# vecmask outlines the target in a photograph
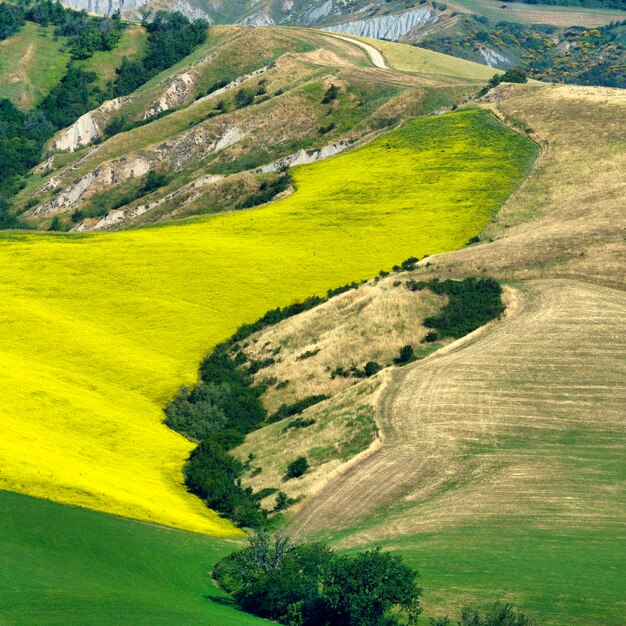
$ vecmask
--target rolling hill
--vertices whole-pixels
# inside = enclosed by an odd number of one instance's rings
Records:
[[[0,446],[3,461],[2,487],[132,517],[215,534],[233,534],[234,528],[202,513],[201,504],[181,489],[181,466],[192,445],[161,425],[161,408],[181,382],[191,382],[200,356],[244,322],[259,316],[270,307],[325,290],[328,286],[366,277],[402,258],[458,248],[480,231],[523,179],[536,154],[534,144],[502,126],[489,113],[468,111],[418,120],[358,150],[294,171],[295,193],[283,201],[260,208],[177,225],[118,233],[85,235],[5,234],[1,238],[3,308],[2,317],[9,340],[3,344],[1,360],[5,385],[5,435]],[[306,240],[308,245],[294,247],[295,240]]]
[[[407,60],[402,68],[413,67],[413,72],[373,69],[367,53],[358,43],[322,33],[300,30],[221,27],[210,29],[208,42],[175,66],[152,79],[128,97],[114,99],[80,118],[72,127],[57,134],[49,143],[49,158],[26,179],[24,189],[16,196],[13,212],[30,225],[48,229],[54,219],[56,229],[105,230],[230,209],[234,202],[246,207],[271,199],[281,168],[335,154],[391,128],[408,116],[447,108],[474,92],[491,73],[478,64],[464,62],[426,51]],[[168,173],[161,187],[145,192],[147,173],[151,168]],[[109,135],[106,128],[116,119],[128,130]],[[332,87],[337,92],[326,101],[326,93]]]
[[[250,435],[240,455],[256,454],[247,481],[258,489],[280,476],[295,453],[303,453],[312,460],[312,472],[287,488],[289,495],[307,496],[293,511],[289,529],[300,536],[323,538],[344,549],[380,545],[399,552],[421,570],[430,616],[467,603],[490,603],[495,595],[524,607],[545,624],[621,624],[625,600],[617,582],[623,575],[623,535],[626,519],[623,503],[624,454],[623,367],[626,342],[622,322],[625,310],[622,185],[624,94],[619,90],[508,84],[486,97],[484,104],[512,123],[522,124],[545,149],[535,170],[482,234],[480,243],[424,260],[417,272],[390,276],[391,284],[416,279],[495,275],[506,282],[508,311],[504,319],[415,363],[384,371],[301,413],[301,420],[317,420],[314,426],[286,431],[281,421]],[[360,448],[341,454],[350,433],[346,426],[363,432]],[[258,340],[288,345],[279,327]],[[309,348],[335,349],[308,330]],[[336,450],[326,465],[316,460],[324,446]],[[605,140],[594,142],[600,121]],[[300,368],[311,372],[313,357]],[[372,343],[364,333],[363,351]],[[359,326],[368,329],[367,317]]]

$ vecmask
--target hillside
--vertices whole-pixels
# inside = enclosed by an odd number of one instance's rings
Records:
[[[381,280],[375,291],[408,279],[493,274],[507,282],[506,318],[413,364],[385,369],[373,378],[334,389],[334,381],[314,367],[314,359],[327,358],[344,364],[338,354],[377,349],[367,334],[369,317],[350,312],[343,324],[356,323],[363,333],[362,343],[343,351],[344,331],[326,336],[322,316],[312,333],[310,312],[258,337],[259,356],[276,344],[290,351],[290,329],[300,328],[301,349],[320,352],[299,362],[288,359],[265,370],[280,381],[286,377],[301,389],[300,376],[311,376],[314,387],[337,395],[298,416],[310,426],[286,429],[287,419],[252,433],[240,451],[241,459],[254,452],[246,482],[259,488],[279,481],[288,463],[300,453],[311,460],[311,470],[301,479],[280,485],[290,496],[306,496],[292,511],[289,529],[300,536],[324,538],[345,549],[381,544],[406,556],[422,571],[430,615],[454,607],[460,589],[463,602],[490,602],[494,593],[530,610],[545,624],[620,624],[624,603],[613,572],[621,570],[624,555],[620,537],[626,522],[621,487],[624,475],[623,380],[626,345],[622,322],[626,305],[622,270],[626,253],[620,233],[624,225],[620,189],[624,186],[622,156],[624,100],[620,91],[583,88],[508,85],[488,96],[484,104],[509,121],[532,129],[532,136],[544,146],[544,153],[532,175],[481,235],[481,243],[423,260],[419,270]],[[603,142],[593,142],[600,120],[605,133]],[[397,328],[392,318],[387,318],[386,334]],[[290,384],[274,393],[286,399]],[[358,291],[351,297],[356,304],[363,296]]]
[[[468,63],[450,63],[446,75],[419,72],[408,73],[391,69],[373,70],[367,52],[355,43],[322,33],[299,30],[223,27],[210,29],[208,42],[183,61],[146,83],[130,96],[115,99],[79,119],[73,127],[56,135],[48,145],[50,158],[25,181],[25,188],[15,199],[13,213],[32,226],[47,229],[54,223],[55,230],[104,230],[231,209],[262,204],[290,185],[279,172],[290,165],[309,162],[341,152],[398,124],[405,117],[451,106],[479,88],[482,66]],[[167,172],[158,185],[147,188],[148,170]],[[428,70],[436,71],[450,58],[440,55]],[[117,120],[123,131],[112,134],[106,129]]]
[[[481,230],[524,177],[535,157],[535,145],[502,126],[489,113],[469,112],[420,119],[356,151],[297,169],[293,176],[298,191],[279,203],[181,224],[116,233],[72,235],[6,233],[2,238],[3,319],[11,328],[0,359],[5,385],[5,434],[0,445],[4,465],[1,487],[133,517],[216,534],[230,534],[234,529],[202,514],[201,503],[180,488],[182,464],[192,445],[161,425],[162,408],[179,384],[193,380],[196,363],[210,347],[270,307],[372,275],[404,258],[458,248]],[[28,436],[23,431],[24,414],[29,416]],[[39,372],[36,380],[29,375],[34,368]]]

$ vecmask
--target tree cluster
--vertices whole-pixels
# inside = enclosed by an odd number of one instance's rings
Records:
[[[144,58],[138,61],[131,61],[125,58],[120,67],[115,70],[117,74],[112,90],[115,97],[129,94],[161,71],[173,65],[192,52],[195,48],[206,40],[208,24],[205,20],[190,20],[180,12],[172,12],[158,11],[151,21],[145,19],[143,23],[148,32],[147,52]]]
[[[460,281],[434,279],[430,281],[407,281],[407,287],[413,291],[428,289],[434,293],[448,297],[448,302],[438,314],[425,319],[424,325],[432,329],[436,336],[431,336],[430,341],[443,337],[459,338],[466,335],[475,330],[489,321],[498,317],[504,312],[504,307],[501,297],[502,290],[500,284],[496,280],[489,278],[475,278],[471,277]]]
[[[216,564],[213,574],[220,586],[233,595],[242,607],[253,614],[292,626],[394,626],[402,624],[415,624],[421,611],[420,601],[421,591],[416,585],[417,573],[404,564],[399,556],[375,550],[370,550],[351,555],[338,555],[326,545],[320,543],[296,545],[287,537],[262,532],[250,538],[248,547],[229,555]]]

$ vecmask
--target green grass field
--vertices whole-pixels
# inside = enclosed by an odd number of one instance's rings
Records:
[[[54,34],[55,26],[43,27],[27,21],[20,31],[0,43],[0,95],[9,99],[21,109],[29,109],[38,104],[59,81],[65,73],[70,56],[66,38],[62,37],[55,39]],[[144,52],[147,39],[147,33],[141,27],[131,26],[123,31],[119,44],[112,52],[97,52],[90,58],[77,63],[83,70],[96,72],[98,78],[95,84],[104,89],[108,82],[115,77],[115,68],[119,66],[123,57],[135,58]]]
[[[70,59],[69,51],[63,51],[65,38],[54,40],[54,27],[41,27],[28,21],[19,32],[0,43],[0,95],[9,99],[21,109],[33,108],[60,80]]]
[[[210,572],[214,563],[237,546],[231,542],[157,527],[5,492],[0,492],[0,625],[31,626],[87,626],[121,624],[137,626],[186,626],[214,624],[243,626],[268,623],[234,609],[223,593],[211,584]]]
[[[101,88],[105,88],[108,82],[116,78],[115,69],[120,66],[123,58],[127,57],[131,60],[135,60],[143,55],[145,51],[147,43],[147,32],[141,27],[134,25],[129,25],[122,33],[120,40],[116,47],[111,51],[97,51],[90,58],[80,62],[80,66],[87,71],[92,71],[97,74],[98,78],[95,84]]]
[[[450,7],[481,15],[496,21],[502,20],[519,23],[532,23],[551,24],[557,26],[577,26],[593,27],[605,25],[613,21],[620,21],[626,19],[626,12],[612,9],[592,8],[585,8],[569,6],[530,4],[519,2],[502,3],[495,0],[455,0],[449,3]],[[505,10],[500,8],[504,3],[509,7]]]
[[[487,524],[464,526],[385,545],[401,554],[411,566],[421,571],[420,583],[424,590],[427,614],[452,614],[454,608],[461,608],[464,603],[486,605],[499,600],[508,601],[522,608],[544,626],[569,624],[615,626],[622,626],[626,608],[626,596],[623,583],[624,531],[610,532],[578,528],[542,529],[513,524],[504,519]]]
[[[0,329],[4,338],[0,351],[0,389],[3,399],[0,487],[126,516],[214,534],[232,534],[236,530],[207,511],[182,488],[181,468],[192,444],[162,425],[162,408],[180,384],[194,382],[200,358],[244,322],[254,320],[267,310],[353,280],[369,277],[412,255],[421,256],[460,247],[486,224],[527,173],[537,153],[535,145],[500,124],[487,112],[474,110],[416,120],[357,151],[294,170],[297,192],[283,201],[263,207],[174,225],[116,233],[78,235],[5,233],[0,240]]]

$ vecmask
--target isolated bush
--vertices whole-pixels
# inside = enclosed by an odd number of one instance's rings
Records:
[[[399,350],[399,356],[394,360],[398,364],[405,364],[410,362],[415,359],[414,349],[411,344],[406,344]]]
[[[282,404],[277,411],[266,419],[269,424],[300,413],[311,406],[329,398],[330,396],[323,394],[308,396],[291,404]]]
[[[366,377],[369,377],[374,375],[382,369],[382,367],[379,363],[372,361],[368,361],[365,365],[363,370]]]
[[[328,104],[337,99],[339,92],[337,85],[331,84],[324,94],[322,100],[322,104]]]
[[[252,104],[254,100],[254,94],[244,89],[240,89],[236,92],[234,100],[236,108],[240,109],[248,106]]]
[[[169,181],[168,177],[165,173],[154,170],[150,170],[144,183],[141,190],[144,194],[148,193],[166,185]]]
[[[303,456],[296,459],[287,466],[287,470],[285,476],[285,480],[287,480],[301,477],[309,468],[309,464],[307,458]]]

